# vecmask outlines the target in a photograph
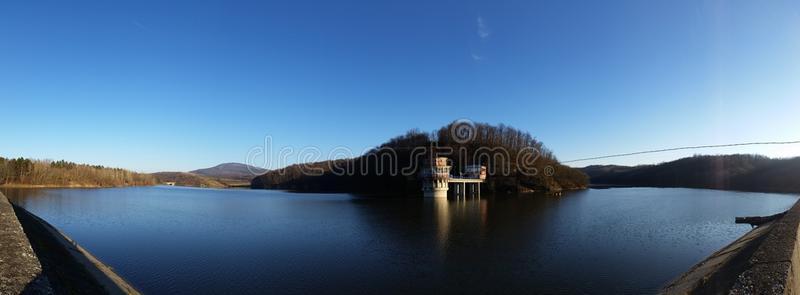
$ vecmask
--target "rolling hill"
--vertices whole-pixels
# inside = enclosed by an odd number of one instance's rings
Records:
[[[191,173],[221,180],[234,180],[248,183],[256,176],[266,173],[268,170],[240,163],[224,163],[213,167],[189,171]]]
[[[750,191],[795,193],[800,192],[800,157],[785,159],[772,159],[765,156],[736,154],[737,155],[709,155],[695,156],[655,165],[646,165],[629,167],[612,165],[583,167],[582,171],[589,175],[592,185],[648,186],[653,187],[679,187]]]
[[[158,172],[152,174],[161,184],[171,182],[178,186],[202,187],[217,188],[221,188],[228,187],[228,185],[214,179],[204,176],[191,173],[181,172]]]
[[[432,146],[453,151],[449,158],[454,159],[476,159],[490,171],[508,171],[509,173],[490,174],[482,190],[489,192],[528,192],[532,191],[551,192],[585,188],[588,184],[588,177],[580,170],[560,164],[552,153],[529,133],[504,125],[495,126],[479,122],[473,126],[473,137],[466,141],[456,137],[457,120],[434,132],[428,133],[412,130],[403,135],[393,138],[361,156],[353,158],[296,165],[270,171],[252,179],[251,188],[272,189],[284,189],[315,192],[339,192],[410,196],[421,195],[421,184],[414,170],[409,173],[389,173],[378,167],[421,167],[425,157],[430,156],[413,153],[419,149],[425,150]],[[516,160],[533,155],[532,149],[539,152],[536,158],[522,167]],[[332,167],[360,167],[358,173],[339,173]],[[494,157],[492,151],[507,151],[507,157]],[[462,171],[458,163],[453,163],[453,171]],[[314,173],[304,173],[308,171],[317,171]],[[540,173],[529,173],[536,170]]]
[[[224,163],[213,167],[195,170],[188,172],[161,172],[151,174],[156,177],[160,183],[172,182],[179,186],[204,187],[218,188],[229,187],[246,187],[250,186],[250,181],[257,175],[253,173],[264,174],[267,170],[238,163]]]

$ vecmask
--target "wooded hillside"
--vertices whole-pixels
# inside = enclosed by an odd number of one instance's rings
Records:
[[[631,167],[619,166],[589,166],[582,169],[590,176],[592,184],[635,186],[703,188],[717,189],[767,192],[784,192],[793,193],[800,192],[800,157],[787,159],[771,159],[765,156],[738,154],[734,155],[709,155],[695,156],[655,165],[648,165]]]
[[[253,179],[251,188],[273,188],[305,191],[352,192],[410,195],[420,194],[421,185],[416,176],[421,163],[412,164],[412,161],[424,161],[426,156],[414,156],[413,151],[435,145],[441,148],[451,148],[453,153],[449,155],[439,155],[454,159],[465,159],[461,161],[453,161],[453,172],[462,171],[461,164],[474,164],[473,159],[477,159],[477,163],[489,167],[490,172],[486,185],[481,187],[487,191],[507,192],[512,191],[557,191],[583,188],[588,185],[588,177],[581,171],[559,164],[552,152],[528,133],[505,125],[494,126],[486,124],[475,124],[475,138],[463,143],[453,136],[453,122],[432,133],[424,133],[418,130],[412,130],[403,135],[392,139],[362,156],[350,159],[289,166],[285,168],[271,171]],[[401,167],[416,167],[415,171],[411,173],[391,175],[385,171],[379,171],[378,167],[386,168],[393,164]],[[349,175],[337,175],[331,171],[331,166],[338,167],[366,168],[366,172]],[[516,160],[528,156],[536,156],[530,148],[538,150],[539,157],[524,167],[519,167]],[[303,172],[312,169],[319,169],[322,175],[314,176]],[[495,151],[506,151],[508,156],[500,158],[494,157]],[[389,158],[397,159],[394,163]],[[509,173],[500,173],[505,170]]]
[[[102,187],[148,185],[156,184],[155,178],[148,174],[132,172],[127,170],[94,165],[78,164],[62,160],[58,161],[34,160],[22,158],[10,159],[0,157],[0,185],[7,186],[50,186],[73,187]]]

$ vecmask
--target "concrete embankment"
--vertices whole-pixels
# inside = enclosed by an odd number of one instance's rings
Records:
[[[721,249],[699,263],[667,285],[662,291],[663,294],[800,294],[800,240],[797,235],[800,227],[800,201],[799,201],[780,218],[757,227],[729,245]]]
[[[0,192],[0,294],[18,294],[22,293],[33,294],[41,293],[46,294],[52,291],[49,283],[47,279],[43,274],[42,267],[27,238],[20,223],[11,205],[3,194]]]
[[[11,260],[14,264],[0,263],[0,294],[16,294],[20,293],[43,294],[137,294],[140,293],[112,270],[68,237],[46,222],[22,208],[11,205],[4,195],[0,194],[0,231],[4,235],[9,235],[15,241],[12,245],[0,241],[0,254],[12,257],[23,257]],[[7,275],[11,279],[6,282]]]

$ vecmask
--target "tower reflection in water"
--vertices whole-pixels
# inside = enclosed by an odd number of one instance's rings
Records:
[[[438,247],[443,254],[452,243],[468,242],[469,243],[481,243],[486,237],[486,232],[488,225],[488,200],[479,198],[430,198],[434,208],[437,231],[437,235]],[[474,218],[477,216],[481,218]]]

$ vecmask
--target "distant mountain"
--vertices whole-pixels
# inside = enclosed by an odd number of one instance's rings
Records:
[[[258,175],[255,174],[264,174],[267,170],[238,163],[225,163],[210,168],[200,169],[187,172],[160,172],[151,174],[158,179],[159,183],[173,183],[178,186],[205,187],[217,188],[250,186],[250,181]]]
[[[795,193],[800,192],[800,157],[785,159],[771,159],[763,156],[738,154],[734,155],[694,156],[656,165],[647,165],[631,167],[610,165],[604,166],[588,166],[580,169],[590,177],[590,182],[594,185],[611,185],[634,186],[704,188],[730,190]]]
[[[248,183],[254,178],[259,175],[266,173],[268,170],[240,163],[225,163],[210,168],[200,169],[189,172],[192,173],[205,176],[216,179],[241,181]]]
[[[219,188],[227,187],[228,185],[217,180],[204,176],[191,173],[181,172],[158,172],[152,174],[158,181],[160,183],[172,183],[178,186],[204,187]]]

